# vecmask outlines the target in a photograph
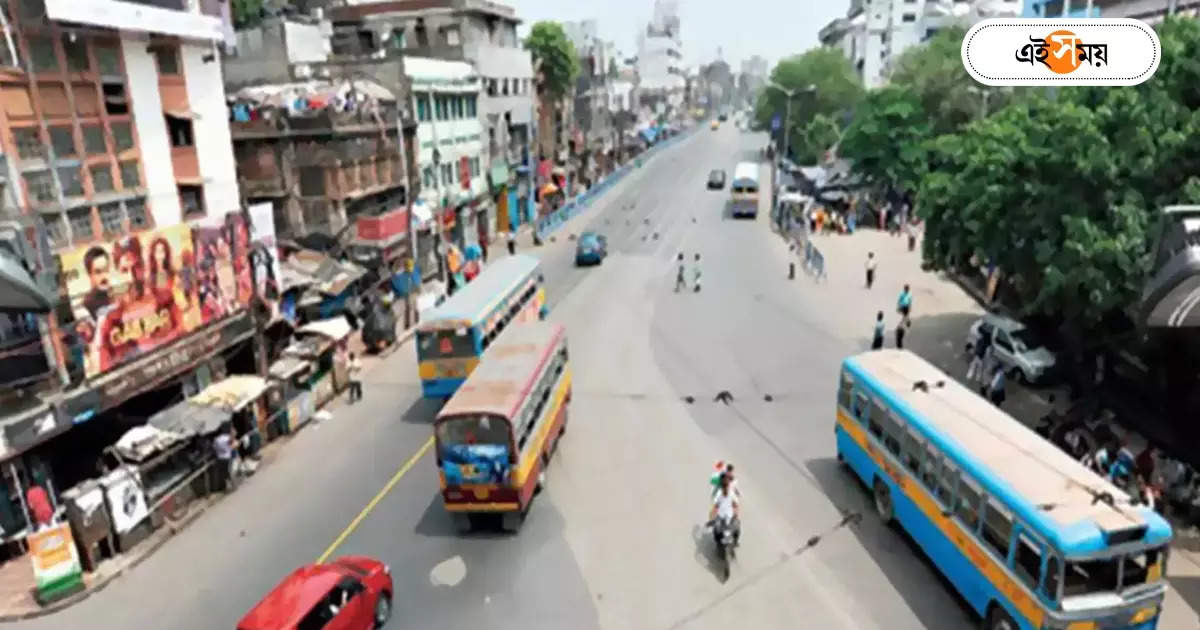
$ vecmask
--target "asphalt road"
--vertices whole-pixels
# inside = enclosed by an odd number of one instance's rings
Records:
[[[575,376],[570,428],[548,471],[548,489],[538,497],[519,536],[488,532],[459,537],[440,505],[433,457],[425,450],[435,406],[420,399],[412,347],[402,348],[366,375],[363,403],[333,407],[335,419],[299,433],[260,473],[142,564],[98,594],[59,614],[25,623],[22,628],[169,628],[176,630],[232,628],[240,616],[291,569],[314,560],[338,540],[334,554],[371,554],[391,564],[396,585],[392,629],[546,628],[559,629],[777,628],[968,628],[973,622],[945,582],[905,537],[875,520],[865,490],[835,462],[832,412],[838,362],[861,348],[866,327],[848,323],[853,296],[788,281],[783,271],[789,253],[770,229],[765,211],[754,221],[725,218],[726,192],[705,191],[706,173],[752,155],[765,139],[727,127],[703,131],[654,157],[534,252],[543,258],[553,319],[567,324]],[[729,583],[718,582],[699,528],[707,513],[708,477],[715,459],[734,460],[745,500],[743,546]],[[588,228],[607,235],[611,256],[598,268],[575,269],[571,236]],[[703,291],[674,293],[674,257],[701,254]],[[722,389],[735,397],[728,406],[712,400]],[[348,534],[343,533],[365,506],[372,506]],[[860,525],[842,525],[848,515],[862,513]]]

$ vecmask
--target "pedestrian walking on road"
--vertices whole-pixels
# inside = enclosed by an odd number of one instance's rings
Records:
[[[875,259],[873,252],[869,252],[865,267],[866,273],[866,286],[869,290],[872,288],[875,277],[875,273],[877,261]]]
[[[906,317],[902,318],[895,332],[895,341],[897,349],[903,349],[904,345],[903,344],[904,338],[906,334],[906,330],[911,327],[911,321]]]
[[[985,367],[990,351],[990,338],[985,334],[981,333],[979,338],[969,350],[971,353],[971,357],[966,376],[967,382],[974,382],[982,384],[986,374]]]
[[[1005,387],[1005,374],[1003,366],[997,366],[993,373],[991,380],[987,388],[987,398],[999,408],[1004,401],[1006,396]]]
[[[905,284],[902,291],[899,296],[897,306],[898,311],[905,320],[909,317],[911,308],[912,297],[909,285]]]
[[[679,253],[677,258],[678,266],[675,287],[675,292],[678,292],[682,289],[686,289],[684,253]]]
[[[883,311],[878,311],[873,334],[872,350],[878,350],[883,348],[884,344],[885,327],[884,320],[884,315]]]
[[[515,232],[509,232],[507,236],[507,245],[508,251],[510,255],[515,255],[516,251],[516,236]]]
[[[350,353],[348,362],[349,382],[349,391],[348,398],[351,403],[361,400],[363,396],[361,377],[362,367],[360,359],[354,353]]]
[[[693,288],[694,292],[699,292],[701,289],[701,285],[700,281],[701,277],[700,258],[700,254],[695,254],[694,260],[693,279]]]

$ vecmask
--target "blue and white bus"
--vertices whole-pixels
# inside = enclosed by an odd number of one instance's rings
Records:
[[[425,398],[448,399],[472,372],[491,343],[512,323],[538,320],[545,317],[547,310],[543,279],[538,258],[519,254],[500,258],[486,267],[479,275],[422,318],[416,329],[418,371]]]
[[[837,399],[836,439],[838,456],[872,491],[877,514],[886,522],[895,521],[907,531],[983,620],[988,630],[1148,630],[1156,627],[1166,590],[1165,571],[1171,528],[1163,518],[1084,466],[917,355],[901,350],[878,350],[849,357],[843,362]]]
[[[758,212],[759,200],[759,164],[752,162],[741,162],[736,165],[731,183],[730,214],[734,217],[746,217],[755,218]]]

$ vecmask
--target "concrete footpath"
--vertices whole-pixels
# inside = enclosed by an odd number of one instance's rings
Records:
[[[863,350],[869,348],[876,312],[883,311],[887,328],[886,346],[895,346],[895,328],[899,321],[897,301],[903,286],[909,284],[913,295],[911,316],[912,324],[904,339],[904,346],[921,355],[948,374],[964,381],[969,357],[964,348],[968,326],[985,312],[982,306],[956,282],[942,274],[921,269],[920,246],[909,253],[905,237],[867,229],[848,235],[816,235],[810,240],[824,255],[826,278],[818,282],[799,271],[802,256],[787,251],[784,245],[780,245],[781,258],[797,260],[797,290],[818,292],[828,307],[820,316],[848,336],[859,339]],[[1177,527],[1167,572],[1170,585],[1159,624],[1160,630],[1194,630],[1200,627],[1200,535]],[[1061,410],[1066,408],[1066,394],[1050,389],[1025,387],[1009,381],[1004,410],[1031,427],[1051,409],[1051,395]],[[874,287],[868,290],[865,285],[865,266],[868,252],[873,252],[878,262]],[[1145,440],[1133,432],[1124,431],[1135,450],[1145,444]],[[781,274],[787,271],[781,263]]]

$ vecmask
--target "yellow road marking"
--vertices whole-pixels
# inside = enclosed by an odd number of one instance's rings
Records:
[[[434,444],[434,438],[431,436],[412,457],[406,461],[385,485],[316,560],[316,564],[324,563],[333,553],[355,530],[365,518],[392,489],[427,452]]]

